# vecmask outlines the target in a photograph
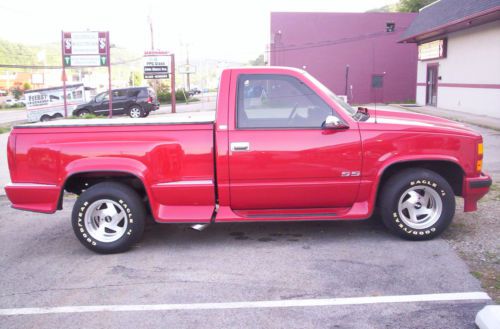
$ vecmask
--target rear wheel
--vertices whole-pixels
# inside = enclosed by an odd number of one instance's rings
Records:
[[[61,113],[57,113],[51,118],[55,119],[59,119],[64,117],[63,116]]]
[[[135,105],[131,107],[130,107],[128,112],[130,117],[133,118],[139,118],[143,116],[144,116],[144,111],[140,106],[136,105]]]
[[[77,113],[78,117],[83,117],[89,114],[90,112],[88,110],[84,109],[80,110]]]
[[[100,253],[115,253],[125,251],[140,239],[143,233],[146,214],[144,205],[139,196],[133,189],[126,185],[113,182],[105,182],[94,185],[80,195],[74,206],[72,214],[72,226],[77,237],[84,246],[93,251]]]
[[[380,209],[383,222],[390,231],[403,238],[411,240],[428,240],[440,235],[448,226],[451,222],[455,211],[455,197],[452,189],[446,180],[435,172],[420,168],[411,168],[403,171],[389,178],[384,185],[380,199]]]
[[[43,115],[40,119],[41,122],[45,122],[50,121],[51,117],[48,115]]]

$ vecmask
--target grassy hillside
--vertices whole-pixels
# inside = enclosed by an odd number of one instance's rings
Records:
[[[6,40],[0,39],[0,64],[33,65],[61,65],[61,52],[59,43],[54,43],[34,46],[11,42]],[[119,63],[132,60],[141,57],[141,53],[133,52],[124,48],[114,47],[111,50],[112,63]],[[126,65],[140,67],[141,63],[142,62],[138,61]],[[45,62],[37,56],[45,51]]]

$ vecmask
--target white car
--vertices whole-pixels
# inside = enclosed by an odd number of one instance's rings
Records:
[[[7,105],[12,106],[18,104],[23,104],[23,105],[25,104],[23,99],[18,100],[11,98],[13,99],[8,99],[3,102]]]

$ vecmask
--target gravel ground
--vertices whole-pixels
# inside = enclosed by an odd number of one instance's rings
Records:
[[[496,303],[500,303],[500,240],[499,238],[500,226],[499,216],[500,212],[500,182],[497,181],[492,186],[490,193],[483,198],[479,203],[477,212],[469,213],[463,213],[463,203],[461,199],[457,199],[457,211],[453,222],[450,226],[443,234],[443,238],[448,241],[453,248],[467,264],[472,274],[481,281],[482,286]]]

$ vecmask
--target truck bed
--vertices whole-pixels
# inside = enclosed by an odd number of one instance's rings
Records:
[[[8,154],[12,184],[6,188],[8,194],[15,208],[53,213],[59,207],[60,193],[75,181],[85,182],[100,172],[106,176],[127,176],[141,181],[149,198],[153,215],[157,221],[169,221],[173,215],[177,221],[209,221],[215,204],[213,138],[213,122],[214,112],[201,112],[197,113],[182,113],[138,119],[127,118],[99,119],[69,119],[21,125],[14,128],[9,139]],[[196,209],[194,217],[192,211],[186,213],[185,208]],[[102,168],[107,168],[104,173]]]

